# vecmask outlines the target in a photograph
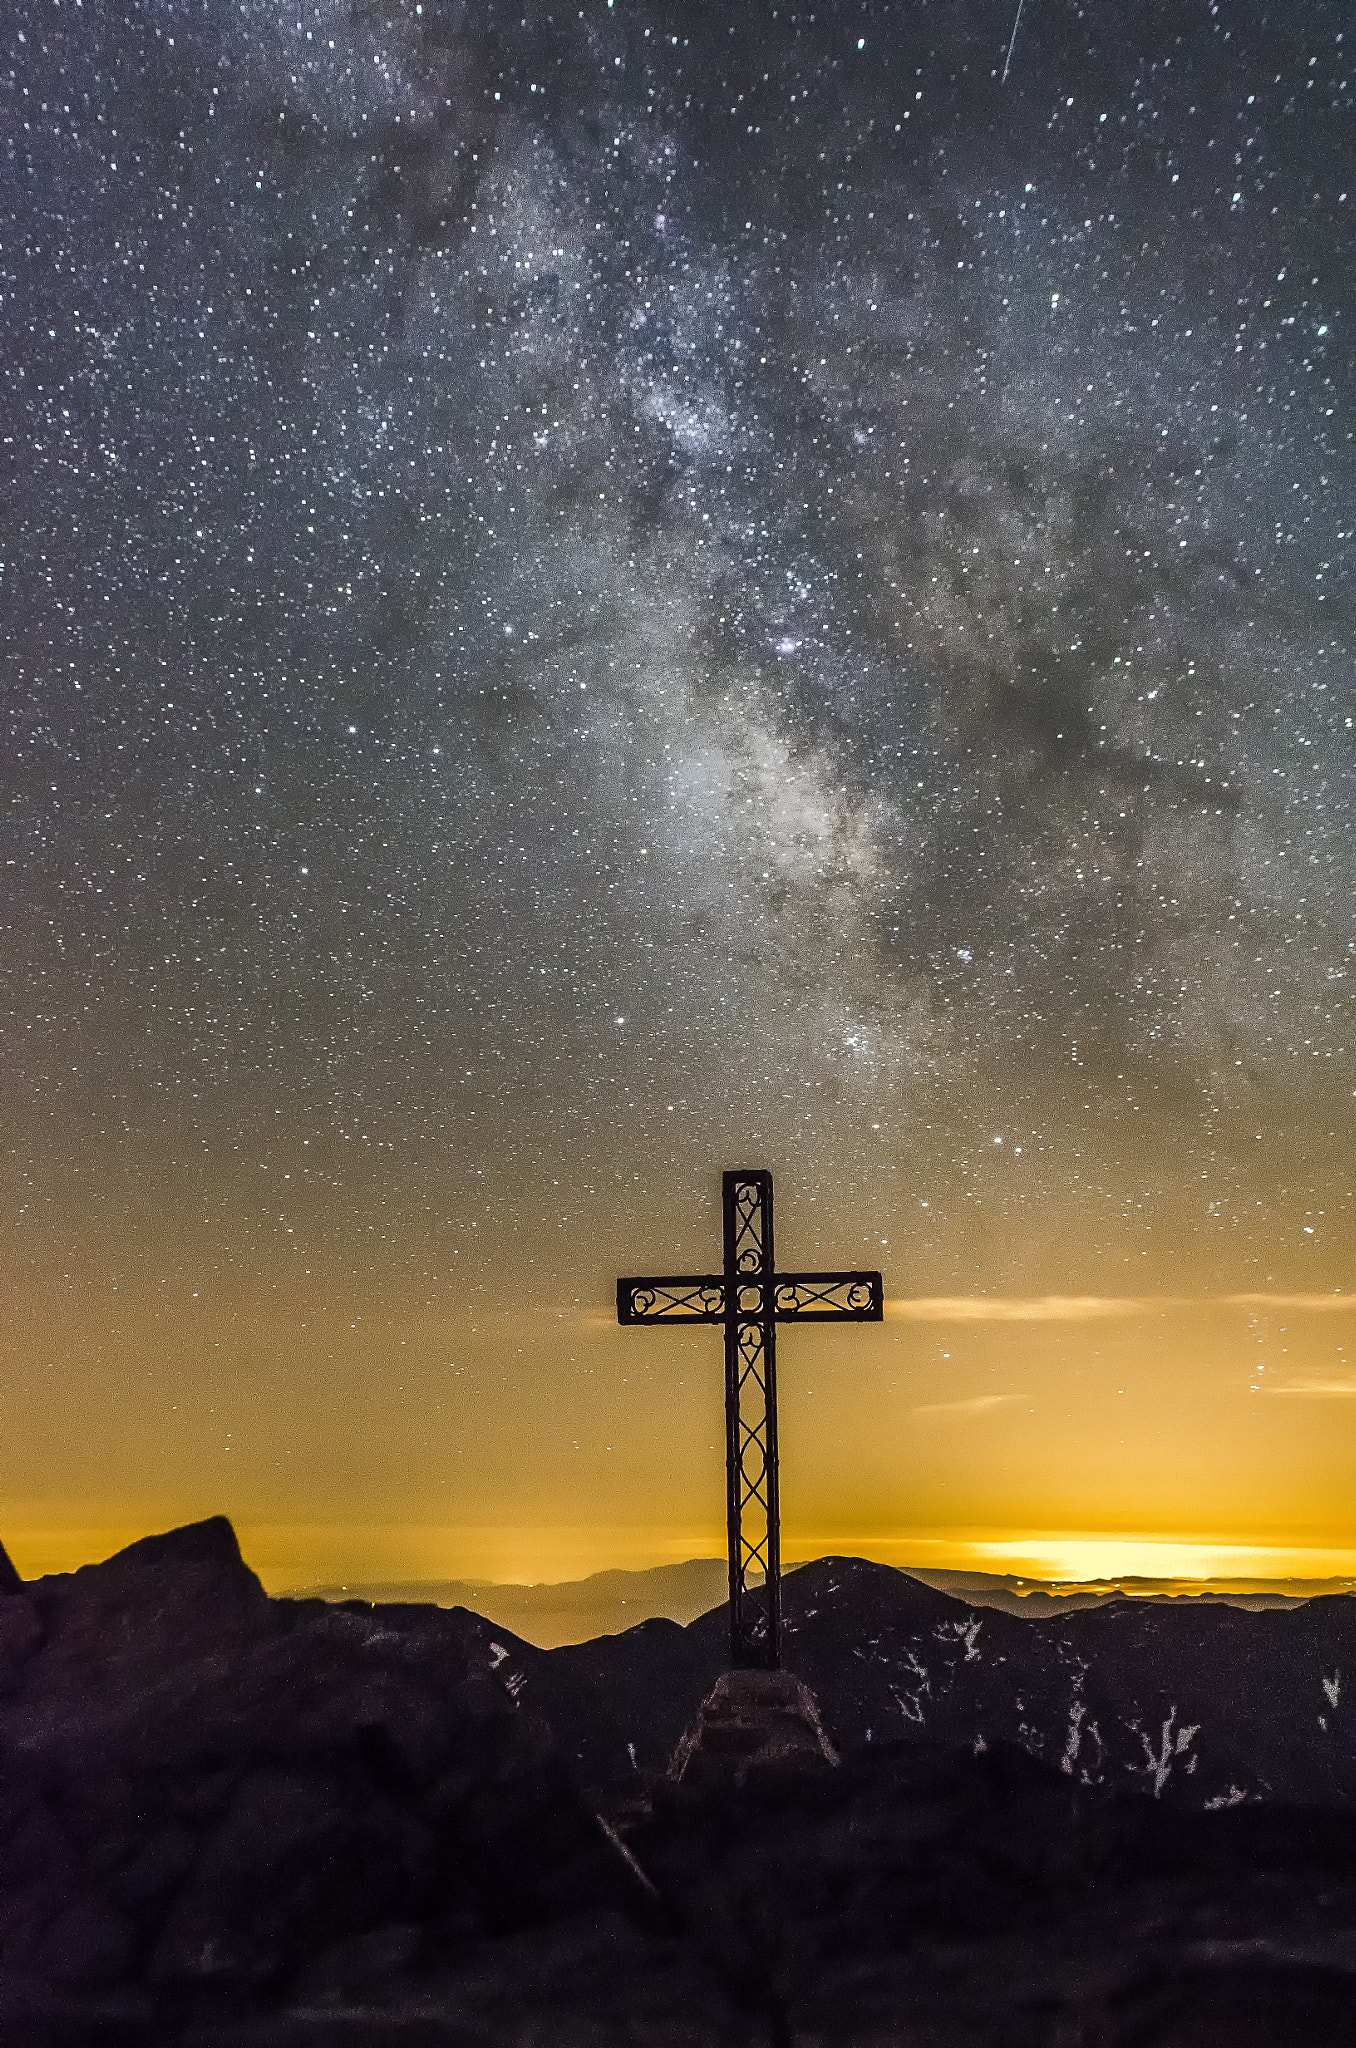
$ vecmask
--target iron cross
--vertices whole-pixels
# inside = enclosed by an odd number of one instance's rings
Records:
[[[880,1321],[883,1314],[883,1284],[880,1272],[778,1273],[775,1268],[772,1175],[764,1169],[741,1169],[723,1174],[723,1272],[717,1275],[623,1278],[616,1285],[619,1324],[675,1327],[722,1323],[725,1336],[727,1488],[731,1662],[734,1667],[780,1667],[780,1572],[775,1333],[778,1322]]]

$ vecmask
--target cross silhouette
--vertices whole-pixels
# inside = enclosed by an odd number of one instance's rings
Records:
[[[777,1323],[880,1321],[883,1314],[883,1284],[880,1272],[778,1273],[775,1268],[772,1175],[764,1169],[739,1169],[723,1174],[723,1272],[715,1275],[622,1278],[617,1283],[618,1322],[625,1326],[690,1327],[695,1324],[723,1324],[725,1335],[727,1486],[731,1666],[776,1669],[780,1664],[780,1569],[775,1337]]]

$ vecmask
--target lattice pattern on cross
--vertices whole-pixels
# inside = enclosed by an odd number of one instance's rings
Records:
[[[617,1285],[618,1321],[627,1326],[689,1327],[695,1324],[722,1324],[725,1330],[727,1507],[732,1665],[776,1668],[780,1662],[779,1486],[775,1338],[779,1322],[878,1322],[883,1316],[883,1284],[880,1272],[777,1273],[775,1266],[772,1176],[763,1168],[728,1171],[723,1175],[723,1271],[719,1274],[624,1278]]]

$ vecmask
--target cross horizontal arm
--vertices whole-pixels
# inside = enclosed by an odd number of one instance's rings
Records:
[[[617,1321],[623,1325],[654,1324],[668,1325],[719,1324],[725,1319],[725,1284],[721,1275],[622,1278],[617,1283]]]
[[[883,1281],[880,1272],[854,1272],[779,1274],[773,1277],[774,1314],[778,1322],[855,1321],[879,1321],[883,1319]]]

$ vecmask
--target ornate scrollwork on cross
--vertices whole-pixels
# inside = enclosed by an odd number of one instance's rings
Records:
[[[739,1275],[760,1274],[767,1264],[767,1206],[763,1184],[765,1176],[749,1175],[738,1180],[733,1197],[733,1267]]]
[[[774,1291],[775,1313],[778,1321],[851,1320],[872,1321],[881,1320],[883,1310],[881,1276],[873,1273],[846,1272],[838,1274],[784,1275],[777,1277]]]
[[[722,1279],[716,1276],[677,1276],[670,1278],[619,1280],[617,1291],[618,1320],[622,1325],[647,1324],[722,1323],[725,1316],[725,1287]]]

